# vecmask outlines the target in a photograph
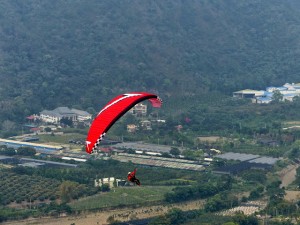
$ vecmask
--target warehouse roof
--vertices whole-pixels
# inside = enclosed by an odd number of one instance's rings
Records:
[[[259,155],[247,154],[241,153],[227,152],[229,153],[225,153],[217,156],[215,156],[222,159],[231,160],[247,161],[253,159],[261,157]]]
[[[266,156],[258,158],[248,161],[251,163],[257,163],[268,164],[272,165],[276,163],[279,159],[278,158],[268,157],[264,157]]]
[[[270,157],[257,155],[251,154],[237,153],[229,152],[216,156],[216,157],[227,160],[236,160],[244,162],[245,161],[252,163],[256,163],[272,165],[276,163],[279,159],[279,158]]]

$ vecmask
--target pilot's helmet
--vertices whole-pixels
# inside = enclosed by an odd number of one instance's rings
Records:
[[[128,172],[128,176],[130,173],[132,172]]]

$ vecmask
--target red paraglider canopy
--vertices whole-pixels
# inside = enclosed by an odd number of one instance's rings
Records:
[[[117,96],[106,104],[96,117],[92,123],[86,140],[86,152],[90,154],[96,151],[97,147],[105,134],[116,121],[136,104],[147,99],[150,101],[153,107],[161,107],[162,101],[157,95],[143,92],[133,92]]]

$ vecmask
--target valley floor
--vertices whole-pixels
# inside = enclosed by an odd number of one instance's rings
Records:
[[[205,200],[196,200],[182,203],[174,204],[156,205],[137,208],[133,208],[129,207],[111,210],[104,210],[96,212],[84,212],[79,215],[74,216],[68,216],[57,218],[32,218],[20,221],[16,221],[6,222],[2,225],[37,225],[41,224],[50,225],[68,225],[72,224],[81,225],[99,225],[108,224],[107,220],[110,218],[116,221],[126,221],[136,219],[143,219],[161,215],[165,214],[169,210],[173,208],[178,208],[185,211],[190,210],[202,208]],[[280,171],[278,174],[282,182],[282,187],[286,187],[290,184],[295,180],[296,170],[300,165],[289,165],[289,166]],[[287,191],[286,199],[292,201],[298,198],[300,191]]]

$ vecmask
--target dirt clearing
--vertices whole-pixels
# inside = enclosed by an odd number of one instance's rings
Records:
[[[299,166],[298,164],[294,165],[290,165],[285,168],[278,173],[281,181],[283,183],[279,186],[282,187],[280,188],[285,187],[285,188],[293,182],[295,181],[296,177],[296,171]]]

